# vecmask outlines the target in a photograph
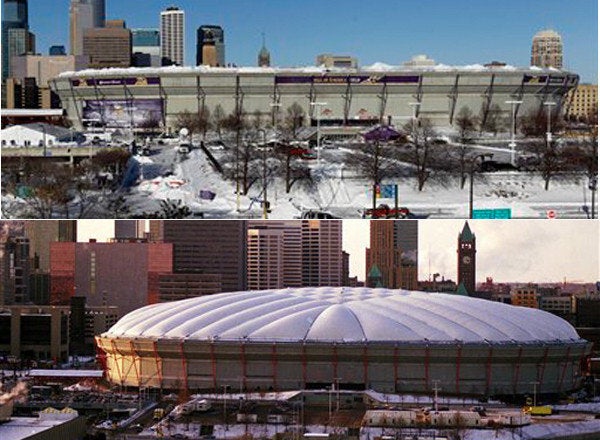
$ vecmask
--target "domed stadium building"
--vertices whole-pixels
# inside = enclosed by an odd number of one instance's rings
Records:
[[[317,121],[324,130],[329,126],[357,128],[382,123],[404,126],[413,116],[430,119],[435,126],[451,126],[462,108],[467,107],[484,123],[491,118],[511,118],[513,101],[516,118],[544,108],[544,102],[554,102],[553,111],[559,112],[563,106],[568,106],[567,92],[578,85],[579,75],[564,70],[534,67],[519,68],[498,63],[458,67],[442,65],[424,66],[390,66],[381,64],[355,69],[315,67],[299,68],[243,67],[235,68],[183,67],[108,69],[93,69],[64,73],[51,82],[52,90],[58,94],[69,119],[77,129],[86,126],[146,128],[161,127],[168,131],[175,131],[179,114],[183,112],[215,114],[215,109],[220,105],[225,115],[234,114],[245,115],[254,120],[259,114],[264,123],[283,124],[290,108],[296,104],[294,114],[304,126],[317,126]],[[303,116],[297,110],[298,106],[302,109]]]
[[[481,396],[519,395],[531,392],[534,381],[540,393],[560,393],[578,388],[582,380],[581,368],[592,346],[579,337],[573,327],[561,318],[543,311],[461,296],[384,289],[319,287],[225,293],[143,307],[126,315],[107,332],[95,338],[108,379],[117,385],[171,389],[185,388],[192,391],[232,389],[271,390],[321,389],[337,382],[342,389],[371,389],[383,392],[408,393],[428,393],[436,383],[447,394]]]

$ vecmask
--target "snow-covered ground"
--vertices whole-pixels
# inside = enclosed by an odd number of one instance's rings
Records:
[[[180,200],[194,212],[207,218],[257,218],[262,216],[262,183],[257,183],[251,188],[248,195],[236,196],[235,181],[227,180],[214,170],[200,149],[193,149],[185,160],[179,161],[174,147],[166,146],[150,157],[135,157],[136,167],[139,171],[138,183],[131,187],[126,197],[133,213],[151,212],[157,209],[159,200]],[[474,186],[474,209],[511,208],[512,218],[546,218],[549,210],[554,211],[556,218],[587,218],[582,208],[585,203],[590,204],[590,194],[586,177],[575,181],[552,181],[548,192],[544,188],[544,181],[538,174],[514,171],[476,175]],[[373,204],[368,182],[364,179],[357,177],[353,171],[343,167],[343,150],[323,150],[321,163],[312,163],[313,174],[320,175],[318,184],[310,188],[296,185],[288,195],[281,177],[270,176],[268,186],[268,198],[272,208],[269,218],[286,219],[298,217],[304,210],[325,211],[342,218],[359,218],[365,209]],[[469,183],[461,190],[457,180],[444,183],[427,182],[423,191],[418,191],[415,178],[406,178],[385,183],[398,183],[399,205],[407,207],[419,217],[440,218],[467,218],[469,213]],[[209,191],[217,195],[213,200],[200,198],[200,191]],[[394,205],[394,199],[378,199],[378,204]]]

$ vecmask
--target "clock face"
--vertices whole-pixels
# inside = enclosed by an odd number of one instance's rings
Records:
[[[465,264],[469,264],[471,262],[471,258],[468,256],[464,256],[462,259],[463,263]]]

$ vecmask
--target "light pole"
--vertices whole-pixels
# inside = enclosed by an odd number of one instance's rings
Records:
[[[551,124],[551,117],[552,107],[556,105],[556,102],[547,101],[542,104],[547,107],[547,129],[546,136],[547,148],[549,148],[552,141]]]
[[[266,131],[263,129],[258,129],[258,132],[262,134],[262,150],[263,168],[262,172],[263,188],[263,219],[268,219],[268,209],[267,204],[268,206],[267,189],[267,170],[266,137]]]
[[[317,148],[316,146],[317,152],[317,163],[320,163],[320,116],[321,114],[320,107],[325,106],[329,103],[323,102],[311,102],[310,105],[314,107],[316,107],[315,108],[317,112]]]
[[[511,121],[511,140],[509,146],[511,149],[511,165],[515,166],[515,152],[516,144],[515,140],[516,126],[516,106],[522,104],[523,101],[513,100],[509,100],[511,101],[506,101],[507,104],[511,104],[511,112],[512,116]]]
[[[473,217],[473,185],[475,169],[476,163],[480,158],[482,163],[486,158],[494,157],[492,153],[483,153],[485,154],[480,154],[473,157],[470,162],[471,166],[470,171],[470,178],[469,201],[469,218],[472,219]]]

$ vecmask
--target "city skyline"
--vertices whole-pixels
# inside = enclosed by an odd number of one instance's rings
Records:
[[[261,33],[266,32],[267,46],[272,56],[272,64],[276,66],[313,65],[319,53],[336,53],[356,56],[362,66],[380,62],[397,65],[420,53],[425,53],[439,63],[454,65],[482,64],[496,59],[517,66],[529,66],[532,37],[544,28],[554,28],[563,38],[565,68],[581,75],[583,82],[597,82],[597,3],[587,0],[572,1],[567,9],[559,0],[544,2],[543,8],[531,8],[532,2],[507,1],[502,3],[502,14],[498,13],[496,4],[464,0],[455,2],[431,1],[426,10],[422,4],[402,4],[388,0],[366,11],[363,5],[356,0],[345,1],[344,8],[311,0],[297,4],[262,1],[223,2],[211,9],[190,0],[175,2],[186,14],[185,65],[194,65],[196,28],[205,23],[220,24],[227,34],[227,62],[243,65],[254,65],[261,46]],[[68,43],[68,0],[57,2],[30,1],[30,30],[36,34],[39,52],[46,53],[51,45]],[[147,7],[132,14],[131,2],[107,2],[107,18],[123,18],[130,28],[147,27],[159,28],[159,12],[172,4],[157,0],[146,2]]]
[[[600,233],[596,222],[570,220],[546,221],[513,220],[509,221],[479,220],[468,220],[472,231],[477,237],[477,282],[483,282],[489,276],[496,282],[562,282],[566,276],[567,282],[594,282],[600,280],[600,244]],[[419,221],[419,280],[426,280],[435,273],[456,281],[457,248],[456,239],[466,220],[435,220]],[[365,279],[365,250],[369,245],[369,222],[362,220],[343,220],[343,250],[350,252],[350,276],[358,276],[359,281]],[[102,241],[112,237],[113,220],[79,220],[78,241],[85,241],[92,237]]]

